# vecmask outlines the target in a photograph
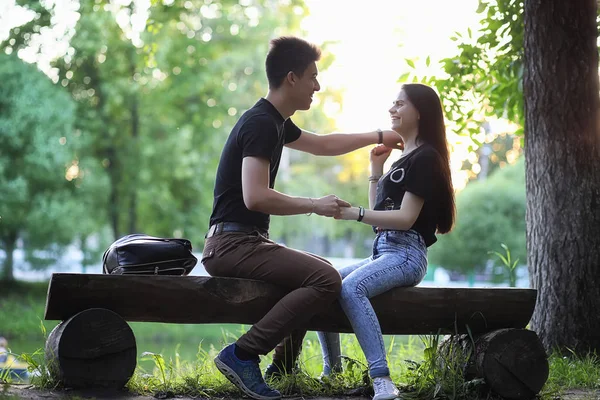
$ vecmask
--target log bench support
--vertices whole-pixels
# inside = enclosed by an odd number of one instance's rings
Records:
[[[442,354],[442,359],[459,360],[465,361],[463,371],[466,381],[481,377],[491,390],[502,397],[509,399],[531,399],[539,393],[549,376],[549,367],[546,353],[537,335],[534,331],[523,329],[508,328],[493,331],[473,337],[465,334],[451,336],[440,344],[439,350]]]
[[[80,312],[57,325],[48,337],[45,348],[45,355],[51,375],[67,387],[75,387],[79,388],[92,387],[122,388],[133,375],[136,366],[137,352],[134,334],[127,322],[113,311],[101,308],[92,308]]]
[[[227,323],[254,324],[280,299],[289,292],[283,288],[258,281],[240,279],[188,276],[116,276],[97,274],[74,274],[54,273],[49,284],[45,320],[62,320],[49,336],[46,345],[46,357],[51,374],[65,386],[80,388],[95,387],[122,388],[132,376],[136,366],[137,352],[134,335],[126,321],[181,323]],[[467,377],[482,377],[493,391],[506,398],[520,400],[528,399],[538,394],[548,377],[547,356],[535,332],[524,329],[531,318],[536,301],[536,291],[532,289],[498,288],[447,288],[413,287],[397,288],[373,298],[372,303],[377,314],[384,334],[451,334],[452,345],[442,343],[446,348],[459,349],[470,356],[465,372]],[[307,329],[345,333],[352,332],[350,323],[336,301],[309,321]]]

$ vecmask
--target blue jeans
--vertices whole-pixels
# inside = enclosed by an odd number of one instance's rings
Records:
[[[340,269],[342,279],[342,289],[339,300],[342,308],[347,316],[368,363],[369,373],[372,378],[389,376],[389,369],[387,361],[384,341],[379,322],[369,299],[396,287],[416,286],[424,278],[427,268],[427,248],[421,235],[412,229],[408,231],[383,231],[378,233],[373,243],[373,251],[372,256],[353,265]],[[324,375],[341,370],[340,342],[338,333],[318,332],[323,354],[323,371]]]

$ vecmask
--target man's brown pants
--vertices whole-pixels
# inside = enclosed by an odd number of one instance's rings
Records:
[[[202,263],[210,276],[230,277],[260,280],[288,288],[290,292],[285,296],[259,321],[237,340],[236,344],[243,349],[254,354],[266,354],[275,348],[274,362],[281,366],[290,367],[295,363],[306,331],[302,329],[305,323],[313,316],[336,300],[341,290],[341,278],[338,272],[327,260],[312,254],[292,249],[276,243],[257,233],[223,233],[206,239],[202,259]]]

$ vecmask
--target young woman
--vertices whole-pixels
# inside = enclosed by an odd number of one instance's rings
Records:
[[[392,149],[379,145],[372,149],[370,154],[371,174],[369,181],[369,209],[358,207],[341,208],[341,215],[338,219],[353,220],[372,225],[376,235],[373,245],[373,253],[369,258],[340,270],[343,279],[340,303],[350,321],[360,345],[365,354],[375,393],[374,400],[389,400],[398,396],[398,391],[390,378],[384,342],[379,322],[370,302],[370,298],[396,287],[417,285],[425,276],[427,267],[427,248],[437,241],[436,234],[448,233],[452,229],[455,213],[454,194],[451,178],[444,120],[440,99],[431,87],[420,84],[405,84],[389,111],[393,130],[400,134],[404,142],[404,149],[401,157],[393,163],[387,173],[383,174],[383,167]],[[319,332],[324,361],[323,375],[341,370],[339,334]]]

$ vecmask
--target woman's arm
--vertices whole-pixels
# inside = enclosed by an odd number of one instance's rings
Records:
[[[371,209],[372,210],[375,206],[376,202],[376,198],[377,186],[378,180],[375,180],[370,178],[369,181],[369,187],[368,191],[369,201],[369,209]]]
[[[377,184],[383,173],[383,167],[385,162],[388,158],[392,150],[393,149],[382,144],[371,149],[370,154],[370,171],[368,195],[369,201],[369,209],[374,209],[376,202]]]
[[[424,199],[409,192],[406,192],[403,198],[400,210],[385,210],[379,211],[368,209],[364,209],[364,216],[361,222],[383,229],[398,230],[408,230],[412,228],[420,213],[424,204]],[[335,219],[353,220],[359,220],[359,207],[340,208],[341,215]]]

